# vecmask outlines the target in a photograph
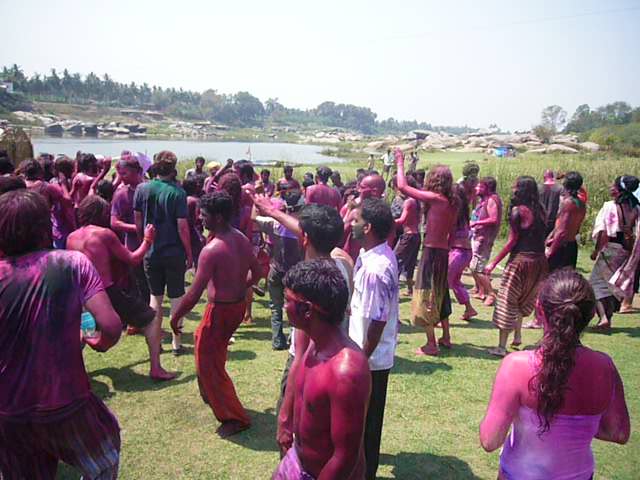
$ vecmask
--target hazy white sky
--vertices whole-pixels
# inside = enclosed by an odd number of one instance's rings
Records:
[[[202,91],[210,87],[229,94],[245,89],[263,101],[272,96],[288,107],[311,108],[326,100],[371,107],[381,120],[390,116],[399,119],[426,121],[438,125],[465,125],[485,127],[494,122],[506,129],[526,129],[538,121],[541,109],[550,104],[559,104],[572,114],[578,104],[588,103],[593,107],[621,99],[640,106],[640,0],[522,1],[351,0],[314,2],[289,0],[253,1],[182,0],[169,2],[162,0],[48,0],[0,0],[0,18],[5,19],[0,36],[0,65],[20,64],[28,74],[66,68],[73,72],[108,74],[117,81],[155,84]]]

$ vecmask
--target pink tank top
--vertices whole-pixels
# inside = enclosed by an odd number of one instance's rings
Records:
[[[511,480],[587,480],[593,478],[595,463],[591,447],[592,440],[598,431],[602,414],[592,415],[554,415],[549,430],[542,435],[538,436],[539,422],[537,411],[522,404],[512,425],[511,431],[504,443],[500,458],[500,465],[504,478]]]

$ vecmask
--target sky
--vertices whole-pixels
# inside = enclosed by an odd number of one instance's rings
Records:
[[[109,74],[114,80],[202,91],[211,88],[223,93],[247,91],[264,101],[276,97],[284,106],[308,109],[326,100],[369,107],[382,119],[418,120],[437,125],[465,125],[483,129],[494,123],[507,130],[526,130],[538,122],[543,107],[558,103],[571,116],[579,104],[587,103],[593,108],[621,99],[640,107],[640,0],[527,1],[351,0],[314,2],[287,0],[221,0],[111,0],[107,2],[92,0],[0,0],[0,18],[4,19],[0,36],[0,65],[19,64],[27,74],[68,68],[71,72]]]

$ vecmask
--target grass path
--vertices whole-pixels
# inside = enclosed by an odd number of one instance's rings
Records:
[[[279,460],[275,442],[275,419],[274,412],[281,372],[286,360],[286,353],[271,351],[268,303],[259,297],[254,305],[255,326],[240,326],[236,336],[236,342],[230,349],[228,368],[241,398],[253,420],[253,428],[223,442],[214,433],[217,423],[212,413],[199,397],[193,358],[193,334],[205,305],[203,299],[187,318],[185,340],[189,354],[176,358],[165,352],[162,357],[165,367],[180,371],[178,380],[157,385],[146,377],[149,366],[146,346],[143,337],[123,337],[119,344],[104,355],[85,349],[85,360],[94,390],[118,416],[122,430],[121,479],[268,479]],[[423,333],[408,325],[409,299],[405,296],[401,301],[401,330],[395,366],[390,377],[379,477],[389,479],[496,479],[498,453],[486,454],[478,444],[478,426],[484,412],[499,361],[487,355],[484,350],[497,342],[497,332],[490,323],[491,309],[480,306],[478,318],[469,324],[460,321],[461,307],[455,304],[452,320],[453,349],[438,358],[416,358],[412,353],[423,340]],[[622,375],[632,420],[640,418],[640,386],[639,361],[640,315],[620,315],[615,318],[615,328],[611,336],[586,332],[582,343],[612,355]],[[640,479],[640,440],[634,432],[628,445],[622,446],[594,441],[598,479]],[[524,331],[524,345],[531,346],[539,339],[540,331]],[[58,479],[80,478],[70,467],[61,466]],[[580,265],[586,275],[591,267],[584,248],[580,253]],[[470,277],[464,277],[465,283],[471,283]]]

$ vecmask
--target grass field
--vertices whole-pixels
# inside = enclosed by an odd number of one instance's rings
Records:
[[[164,367],[181,372],[177,380],[166,384],[155,384],[148,379],[148,355],[143,337],[123,337],[118,345],[104,355],[85,349],[85,360],[94,390],[118,416],[122,430],[121,479],[268,479],[279,460],[274,438],[276,422],[274,411],[281,373],[287,357],[286,353],[271,351],[268,300],[258,298],[254,304],[255,326],[240,326],[236,334],[236,343],[230,347],[228,367],[242,401],[253,419],[253,428],[227,440],[219,440],[214,431],[218,424],[209,408],[201,400],[196,382],[193,353],[193,334],[205,306],[203,299],[187,317],[185,339],[188,355],[176,358],[165,352],[162,356]],[[395,366],[390,378],[381,452],[380,479],[495,479],[497,473],[498,453],[486,454],[478,444],[478,425],[484,413],[499,360],[486,355],[485,349],[496,344],[498,334],[490,322],[492,309],[477,306],[479,317],[469,324],[459,321],[463,309],[455,305],[452,320],[452,336],[455,347],[438,358],[416,358],[412,352],[425,340],[422,332],[408,325],[409,299],[402,296],[400,309],[402,324]],[[614,331],[609,335],[586,332],[582,343],[612,355],[623,379],[634,431],[634,421],[640,414],[640,377],[637,366],[640,361],[640,315],[617,315],[614,320]],[[634,432],[629,443],[623,446],[594,441],[598,479],[632,480],[640,477],[640,437]],[[484,175],[494,169],[497,161],[480,155],[441,153],[422,155],[420,167],[442,162],[451,165],[455,177],[459,176],[464,160],[477,160]],[[564,158],[540,157],[500,164],[512,175],[570,160]],[[342,171],[346,181],[352,179],[360,162],[333,165]],[[588,275],[592,264],[588,258],[589,248],[580,250],[579,266],[583,274]],[[540,331],[524,331],[523,341],[530,348],[540,338]],[[70,467],[60,466],[60,479],[78,479],[78,475]],[[602,175],[615,176],[612,164],[624,169],[630,164],[623,160],[609,165]],[[583,158],[581,165],[583,172],[593,167]],[[297,168],[297,176],[314,167]],[[274,179],[282,173],[280,169],[272,169]],[[470,285],[471,277],[463,277],[464,282]]]

